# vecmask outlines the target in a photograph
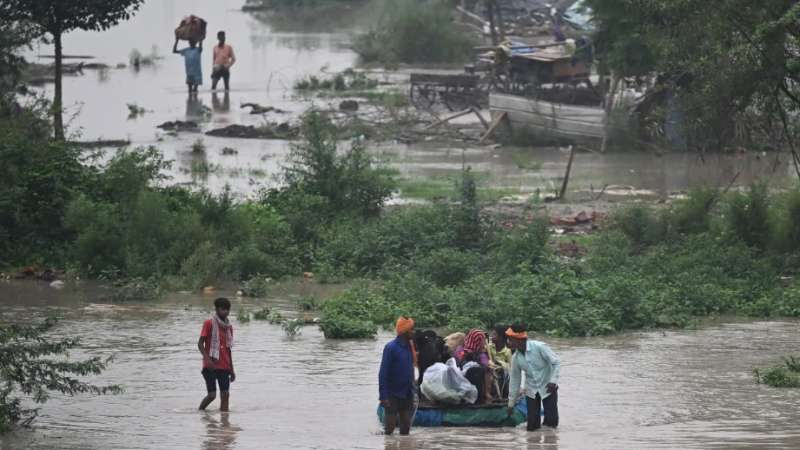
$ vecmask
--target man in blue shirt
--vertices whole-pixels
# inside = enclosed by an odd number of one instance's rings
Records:
[[[189,47],[179,50],[177,48],[179,40],[176,35],[176,39],[173,48],[173,53],[182,55],[185,61],[186,81],[190,95],[198,93],[198,86],[202,84],[202,71],[201,66],[202,44],[202,39],[199,43],[199,47],[197,41],[189,40]]]
[[[560,370],[560,360],[547,344],[529,338],[523,326],[514,325],[505,332],[509,339],[508,345],[514,352],[511,363],[508,409],[510,415],[520,393],[522,374],[525,373],[525,384],[528,415],[527,431],[533,431],[541,428],[540,407],[544,407],[544,425],[555,428],[559,425],[558,405],[558,381]]]
[[[413,339],[414,331],[414,320],[409,318],[401,317],[396,322],[397,337],[385,345],[379,373],[379,399],[385,410],[385,434],[389,436],[393,433],[399,417],[401,435],[408,435],[410,431],[415,389],[414,382],[414,368],[416,357]]]

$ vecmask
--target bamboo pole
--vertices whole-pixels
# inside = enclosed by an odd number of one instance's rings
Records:
[[[569,159],[565,175],[558,199],[560,200],[565,197],[569,181],[575,153],[575,147],[570,145],[570,152]]]

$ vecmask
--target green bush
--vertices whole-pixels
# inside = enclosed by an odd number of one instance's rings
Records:
[[[365,284],[358,284],[353,288],[323,304],[320,327],[326,338],[333,339],[372,338],[377,332],[378,324],[389,324],[394,316],[393,310],[387,303],[373,288]]]
[[[784,364],[763,370],[755,369],[754,373],[757,383],[779,388],[796,388],[800,387],[800,361],[791,355],[790,357],[784,358]]]
[[[397,0],[387,3],[386,11],[377,25],[366,33],[356,37],[353,46],[364,62],[397,63],[451,63],[468,61],[476,41],[471,35],[452,19],[452,6],[445,1],[437,0]]]
[[[800,251],[800,188],[795,188],[786,194],[778,204],[779,208],[776,219],[776,230],[774,234],[776,241],[774,247],[778,252],[795,252]]]
[[[719,189],[706,187],[704,188],[697,188],[690,190],[688,198],[684,200],[676,202],[669,214],[669,220],[675,231],[684,234],[705,232],[709,230],[711,217],[711,209],[719,194]]]
[[[514,273],[522,268],[524,270],[534,270],[546,255],[549,236],[548,223],[546,219],[536,219],[498,235],[495,240],[496,244],[491,254],[492,264],[496,270],[502,273]]]
[[[613,215],[612,220],[612,226],[622,232],[629,238],[636,247],[640,248],[660,242],[665,238],[666,233],[666,229],[663,217],[651,208],[643,205],[630,205],[622,208]]]
[[[439,286],[453,286],[459,284],[477,274],[482,269],[482,256],[476,252],[450,248],[443,248],[434,250],[428,254],[415,259],[412,263],[416,272],[432,281]]]
[[[749,245],[760,248],[765,248],[770,238],[769,203],[769,196],[766,184],[752,184],[747,194],[739,193],[733,194],[729,202],[729,225],[734,235]]]
[[[371,220],[366,222],[352,221],[341,222],[327,232],[315,257],[317,266],[326,270],[337,269],[345,276],[355,276],[377,274],[385,270],[409,264],[412,259],[424,256],[435,250],[445,248],[458,248],[458,236],[452,207],[441,205],[434,206],[416,206],[393,210],[387,213],[378,220]]]
[[[58,261],[72,236],[63,223],[67,206],[90,178],[90,170],[81,165],[79,147],[68,143],[48,140],[49,128],[45,127],[39,113],[24,110],[18,115],[0,116],[0,265]]]

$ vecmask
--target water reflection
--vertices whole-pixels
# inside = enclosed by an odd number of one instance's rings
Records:
[[[528,433],[527,438],[527,450],[557,450],[558,448],[559,438],[556,430],[544,429],[540,431]]]
[[[196,122],[201,120],[205,117],[207,108],[203,103],[197,93],[188,93],[186,101],[186,110],[185,115],[187,121],[194,121]]]
[[[230,94],[226,90],[221,101],[217,92],[212,92],[212,107],[214,112],[225,113],[230,111]]]
[[[220,413],[220,417],[218,420],[213,413],[202,413],[201,418],[206,430],[206,436],[202,448],[205,450],[231,450],[236,448],[236,443],[237,435],[241,428],[231,425],[230,418],[230,413]]]

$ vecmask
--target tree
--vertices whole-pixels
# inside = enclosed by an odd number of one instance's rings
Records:
[[[41,404],[47,401],[50,391],[70,395],[85,393],[100,394],[119,393],[123,389],[118,385],[98,386],[78,380],[73,376],[99,375],[105,368],[108,361],[95,357],[82,361],[72,362],[63,357],[79,343],[77,339],[69,338],[54,340],[45,336],[56,324],[56,319],[48,319],[39,325],[20,325],[16,324],[0,327],[0,432],[8,431],[10,427],[17,423],[28,424],[36,417],[38,410],[23,407],[22,399],[14,394],[20,393]]]
[[[132,16],[145,0],[0,0],[0,17],[34,26],[40,36],[50,35],[55,48],[55,91],[53,103],[54,131],[56,139],[64,140],[62,81],[63,53],[62,38],[63,34],[77,29],[91,31],[105,30]]]
[[[685,118],[684,123],[691,144],[697,148],[711,147],[721,149],[757,128],[774,140],[773,129],[783,129],[782,145],[793,145],[792,126],[784,119],[794,117],[800,109],[800,97],[797,92],[800,79],[800,25],[800,6],[796,0],[724,0],[711,2],[706,0],[586,0],[599,25],[596,39],[600,64],[622,77],[658,74],[676,95]]]

